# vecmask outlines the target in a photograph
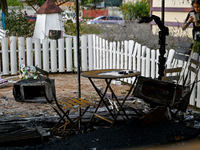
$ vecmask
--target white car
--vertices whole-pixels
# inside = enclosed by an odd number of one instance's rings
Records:
[[[113,24],[124,25],[124,21],[122,17],[114,16],[100,16],[96,18],[95,18],[92,20],[85,22],[88,24]]]

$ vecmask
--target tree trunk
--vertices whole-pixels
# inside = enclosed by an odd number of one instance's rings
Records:
[[[6,13],[8,9],[7,5],[7,1],[5,0],[1,0],[1,5],[2,13],[6,14]]]

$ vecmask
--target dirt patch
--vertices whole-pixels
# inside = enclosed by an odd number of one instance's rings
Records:
[[[151,124],[147,126],[143,127],[138,124],[138,119],[133,118],[125,122],[121,125],[118,125],[111,128],[104,128],[82,134],[79,134],[67,137],[67,140],[52,140],[48,142],[38,145],[29,146],[21,147],[1,147],[0,149],[22,149],[47,150],[52,149],[81,150],[83,149],[94,150],[129,149],[137,149],[151,147],[157,145],[180,141],[184,144],[184,140],[193,139],[197,137],[199,133],[199,129],[191,128],[187,127],[184,122],[170,121],[172,122]],[[12,92],[12,85],[5,87],[0,89],[0,117],[4,116],[21,117],[44,116],[57,115],[47,103],[35,103],[17,102],[14,98]],[[50,78],[55,79],[56,95],[59,100],[65,99],[78,98],[78,79],[76,74],[58,74],[56,75],[50,75]],[[87,78],[81,77],[81,97],[93,102],[100,100],[95,90]],[[126,94],[130,86],[122,83],[122,85],[111,85],[116,92],[120,95]],[[105,89],[106,85],[104,80],[99,80],[94,80],[96,86]]]
[[[13,93],[13,89],[12,84],[9,85],[0,89],[0,116],[11,116],[22,117],[43,116],[56,115],[56,114],[50,106],[49,104],[45,103],[37,103],[17,102],[14,98]],[[55,74],[50,76],[51,79],[55,79],[55,84],[57,99],[60,100],[64,100],[74,98],[78,98],[78,78],[77,74]],[[100,99],[94,88],[88,79],[84,77],[81,77],[81,98],[83,98],[92,102],[94,102]],[[116,85],[118,84],[112,85],[113,89],[115,90],[117,94],[122,95],[126,93],[129,88],[128,84],[123,83],[120,85]],[[97,79],[93,80],[96,86],[100,88],[105,89],[106,85],[105,81],[101,79]]]

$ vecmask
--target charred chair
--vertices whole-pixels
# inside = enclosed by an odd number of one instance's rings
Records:
[[[151,107],[162,106],[169,108],[171,113],[170,114],[172,118],[176,118],[176,114],[180,111],[184,112],[186,111],[189,104],[190,97],[194,87],[197,82],[198,82],[197,79],[200,66],[200,62],[197,60],[193,58],[191,58],[188,65],[186,75],[182,85],[181,85],[177,83],[161,81],[160,80],[148,78],[140,76],[134,90],[134,96],[142,99],[147,103],[149,103]]]
[[[183,83],[187,70],[187,66],[190,58],[191,50],[193,44],[191,43],[185,43],[181,41],[178,44],[178,48],[177,48],[173,57],[173,61],[169,67],[164,70],[164,77],[162,77],[163,82],[164,81],[171,82],[178,82],[179,84]]]
[[[53,136],[55,134],[62,131],[61,136],[63,139],[67,137],[71,132],[75,132],[74,129],[79,133],[82,134],[82,132],[77,125],[78,123],[89,108],[89,107],[94,105],[86,100],[80,98],[78,99],[71,99],[59,101],[56,97],[55,87],[54,84],[50,78],[48,72],[45,71],[37,67],[36,66],[37,73],[41,83],[42,87],[44,87],[44,94],[47,101],[54,110],[59,116],[60,118],[59,120],[54,127],[50,131]],[[81,115],[79,115],[76,117],[70,118],[69,113],[70,115],[70,111],[74,109],[78,110],[80,107],[82,111]],[[53,97],[53,99],[49,99],[47,96],[46,89],[45,91],[45,86],[49,86],[50,92],[52,93]],[[69,127],[69,129],[67,132],[67,127]]]

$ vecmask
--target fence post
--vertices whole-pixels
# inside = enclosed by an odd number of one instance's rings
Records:
[[[19,37],[18,39],[18,43],[19,55],[19,59],[18,57],[19,61],[19,68],[22,64],[26,65],[25,62],[25,55],[24,42],[24,37]]]
[[[100,60],[99,58],[100,62],[100,67],[99,65],[100,69],[104,68],[102,66],[102,61],[103,57],[102,52],[102,38],[99,38],[99,56]]]
[[[86,35],[82,35],[81,38],[81,49],[82,63],[82,71],[86,71],[87,69],[87,39]]]
[[[113,42],[113,69],[116,69],[116,42]]]
[[[159,75],[158,72],[159,69],[158,66],[160,53],[158,48],[156,51],[156,77],[157,79]]]
[[[58,67],[58,61],[57,63],[58,59],[57,56],[58,58],[57,51],[57,41],[55,40],[51,40],[50,43],[50,47],[51,53],[50,51],[51,57],[50,56],[51,60],[51,72],[57,72],[57,67],[58,69],[57,65]]]
[[[27,58],[27,66],[33,66],[33,51],[32,42],[32,38],[26,38],[26,44]]]
[[[129,52],[128,56],[129,54],[129,62],[128,69],[131,70],[132,70],[132,58],[131,60],[133,51],[134,41],[133,40],[129,40],[129,46],[128,44],[129,49],[128,47],[129,51],[128,54]],[[129,78],[128,81],[128,83],[131,83],[131,78]],[[134,77],[133,79],[135,79]]]
[[[151,77],[154,78],[156,77],[156,51],[155,50],[151,50]]]
[[[122,40],[121,45],[121,62],[120,60],[121,64],[121,69],[125,68],[123,67],[124,65],[124,60],[123,62],[124,54],[124,42]]]
[[[64,55],[64,39],[58,39],[58,45],[59,51],[58,49],[59,53],[59,60],[58,58],[59,62],[59,72],[64,72],[65,71],[64,66],[65,66]]]
[[[124,68],[124,69],[128,69],[128,44],[129,44],[127,40],[125,40],[124,43],[125,55]]]
[[[78,68],[77,62],[78,58],[77,57],[77,37],[75,35],[73,38],[74,52],[74,63],[75,71],[77,71],[77,66]]]
[[[135,41],[131,40],[129,42],[129,67],[128,67],[130,71],[132,68],[132,58],[131,60],[132,56],[134,44],[134,42]]]
[[[3,74],[9,74],[9,64],[8,49],[8,39],[6,38],[2,38],[2,56],[3,70]]]
[[[89,61],[89,70],[94,70],[94,58],[93,55],[94,57],[93,51],[94,53],[93,46],[93,35],[88,35],[88,47]]]
[[[113,56],[112,58],[113,50],[112,52],[113,48],[113,44],[114,43],[110,42],[110,51],[109,49],[110,55],[110,69],[112,69],[112,60]]]
[[[100,64],[99,66],[100,62],[99,49],[100,49],[99,46],[99,38],[100,37],[96,36],[96,65],[97,63],[96,68],[97,69],[101,68],[100,67]]]
[[[141,57],[142,63],[141,68],[142,72],[142,76],[145,76],[146,72],[146,62],[145,64],[146,60],[146,46],[142,46],[142,52]]]
[[[117,60],[116,58],[117,64],[117,69],[120,69],[120,58],[119,60],[120,52],[120,42],[118,40],[117,45]]]
[[[40,39],[34,39],[35,43],[35,66],[39,67],[40,69],[41,67],[41,46]]]
[[[175,50],[171,49],[170,49],[168,55],[166,63],[166,68],[171,68],[173,66],[171,66],[173,59],[173,55],[174,57]]]
[[[124,43],[124,50],[125,48],[124,55],[125,58],[124,63],[124,69],[128,69],[128,44],[129,44],[127,40],[125,40]],[[128,78],[126,78],[122,79],[126,82],[128,81]]]
[[[150,64],[151,64],[150,57],[151,50],[148,48],[146,48],[146,70],[145,68],[146,72],[146,76],[145,74],[146,77],[150,77],[150,69],[151,71]]]
[[[97,60],[96,49],[96,37],[97,36],[93,35],[93,57],[94,65],[93,66],[95,70],[97,65],[97,61],[96,58]]]
[[[48,39],[43,39],[43,69],[48,72],[49,70],[49,52]]]
[[[136,55],[137,59],[137,71],[141,71],[141,44],[138,44],[137,51],[137,57]],[[142,74],[142,73],[141,72],[141,74]]]
[[[66,57],[67,71],[72,71],[72,38],[66,38]]]
[[[106,64],[105,60],[106,62],[105,53],[105,39],[103,39],[102,42],[103,46],[102,51],[103,52],[102,57],[103,65],[103,69],[105,69],[105,62]]]
[[[12,75],[17,74],[17,56],[16,49],[17,51],[16,46],[16,37],[12,36],[10,38],[10,57],[11,61],[10,59],[11,63],[11,73]]]
[[[109,58],[108,60],[109,57],[108,49],[109,50],[108,44],[108,40],[106,40],[106,69],[109,69]]]

